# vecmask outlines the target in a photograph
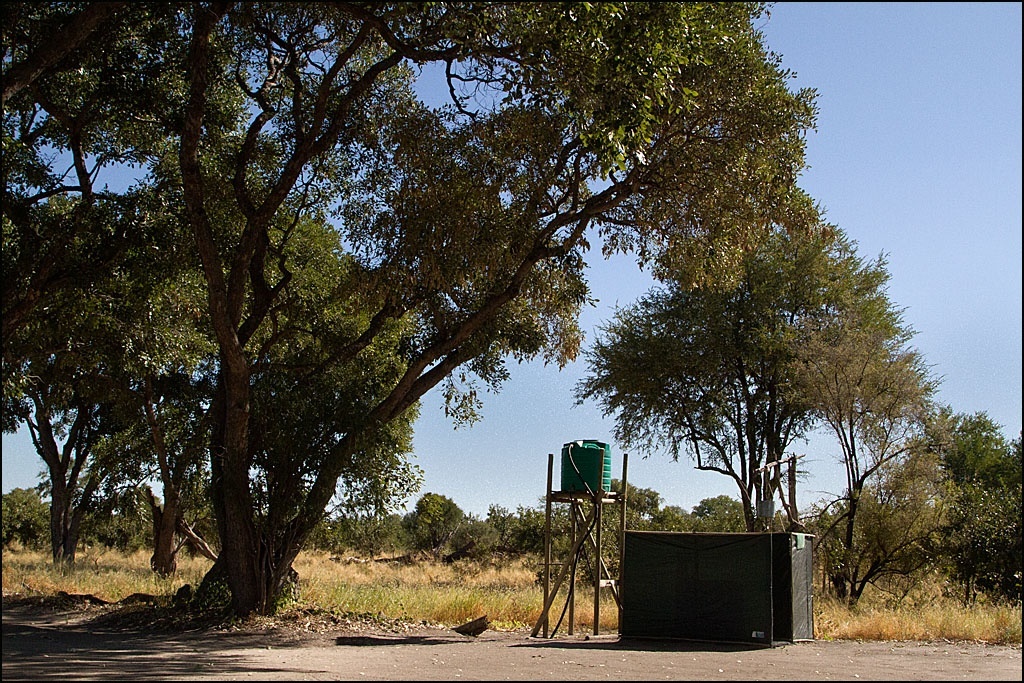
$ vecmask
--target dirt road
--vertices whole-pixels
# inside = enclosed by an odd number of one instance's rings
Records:
[[[767,649],[706,643],[620,640],[617,636],[539,638],[530,638],[528,633],[487,631],[474,639],[445,629],[422,627],[402,633],[354,631],[295,633],[198,630],[171,634],[109,628],[79,611],[37,611],[4,603],[2,635],[2,680],[13,680],[460,680],[1022,680],[1022,655],[1020,647],[938,642],[804,642]]]

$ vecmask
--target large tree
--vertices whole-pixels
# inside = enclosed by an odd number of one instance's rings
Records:
[[[113,131],[133,131],[133,159],[146,164],[168,210],[181,218],[191,232],[205,285],[209,323],[218,348],[216,389],[209,408],[212,490],[222,549],[214,571],[225,575],[237,614],[272,611],[301,545],[320,520],[347,468],[395,442],[393,430],[429,389],[445,383],[455,416],[471,414],[476,383],[500,385],[507,356],[565,362],[581,344],[576,314],[589,299],[583,273],[591,239],[601,238],[604,250],[632,250],[657,269],[692,264],[689,273],[710,275],[763,234],[750,226],[787,222],[795,203],[786,199],[803,163],[803,135],[813,122],[812,92],[791,93],[785,73],[754,27],[762,7],[750,4],[628,3],[192,3],[180,5],[133,3],[137,24],[115,24],[154,68],[153,80],[99,71],[44,71],[9,100],[29,114],[40,109],[33,90],[75,86],[58,79],[83,73],[110,88],[107,99],[131,110],[102,120]],[[266,446],[281,434],[273,422],[276,387],[297,387],[325,376],[345,384],[364,377],[365,391],[338,397],[343,416],[318,416],[333,423],[307,461],[293,453],[289,470],[270,469]],[[331,329],[296,303],[298,240],[308,225],[333,225],[334,233],[311,258],[335,259],[340,269],[322,288],[328,310],[346,312],[348,323]],[[453,104],[437,110],[420,103],[412,86],[418,67],[444,68]],[[28,266],[17,290],[34,295]],[[26,27],[26,54],[43,39]],[[24,201],[40,202],[38,191],[24,190]]]
[[[750,28],[749,7],[662,4],[624,6],[501,5],[421,7],[341,4],[330,6],[252,5],[195,12],[188,72],[193,75],[179,155],[186,204],[209,287],[211,318],[221,351],[220,390],[213,404],[214,499],[226,551],[222,555],[236,611],[269,610],[291,561],[334,491],[342,466],[384,427],[407,412],[426,391],[454,375],[496,384],[504,377],[504,356],[570,358],[579,344],[575,316],[586,297],[582,262],[589,227],[604,224],[618,246],[637,240],[647,256],[690,231],[726,242],[714,216],[745,204],[743,191],[755,171],[780,184],[792,180],[810,111],[806,101],[792,95]],[[278,529],[261,526],[250,482],[253,344],[269,323],[290,277],[283,255],[294,215],[329,209],[334,204],[343,246],[355,257],[356,274],[341,284],[355,306],[367,312],[367,325],[334,343],[333,363],[358,363],[364,350],[402,320],[414,329],[401,344],[407,366],[395,383],[336,442],[290,517]],[[452,83],[471,82],[477,89],[476,99],[445,111],[428,110],[409,95],[408,61],[445,63]],[[236,135],[203,135],[212,98],[225,83],[239,83],[232,95],[252,103],[235,115]],[[225,145],[227,187],[203,169],[206,148]],[[216,69],[242,75],[234,81],[217,80]],[[232,217],[232,231],[212,216]]]
[[[795,457],[789,450],[794,441],[803,436],[816,419],[814,397],[798,387],[800,349],[815,330],[835,328],[850,305],[876,301],[881,281],[876,266],[861,264],[852,245],[837,229],[825,229],[816,234],[776,226],[768,238],[741,257],[734,279],[704,283],[670,280],[620,312],[604,327],[588,354],[590,373],[580,382],[581,400],[596,398],[616,421],[616,437],[626,445],[651,453],[692,454],[698,469],[719,473],[735,481],[744,510],[747,531],[759,528],[756,502],[781,499],[791,528],[802,528],[793,486],[782,486],[782,473],[796,474],[784,464]]]

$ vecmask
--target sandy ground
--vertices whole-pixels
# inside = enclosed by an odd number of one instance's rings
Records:
[[[42,610],[4,599],[2,629],[2,680],[460,680],[965,680],[1022,680],[1022,648],[973,643],[812,641],[767,648],[673,641],[628,641],[615,636],[531,638],[528,632],[486,631],[474,639],[442,628],[416,627],[404,632],[341,629],[316,632],[266,630],[228,631],[210,629],[154,634],[140,628],[111,627],[86,610]]]

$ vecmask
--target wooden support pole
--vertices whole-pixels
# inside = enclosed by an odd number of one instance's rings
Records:
[[[546,497],[545,524],[544,553],[544,571],[543,578],[544,600],[546,606],[549,602],[551,551],[551,517],[553,470],[554,454],[548,453],[548,463]],[[548,638],[549,621],[548,611],[546,608],[541,617],[543,624],[543,637]]]
[[[618,628],[620,635],[623,614],[622,609],[622,590],[624,574],[625,542],[627,501],[628,482],[627,484],[628,457],[628,453],[623,453],[622,481],[622,489],[619,502],[620,506],[619,551],[619,561],[617,591],[616,590],[618,609]]]
[[[577,551],[570,553],[569,560],[571,563],[571,572],[569,577],[568,594],[569,605],[568,606],[568,619],[567,632],[569,636],[574,635],[575,617],[576,580],[577,566],[578,549],[582,545],[577,545],[576,541],[578,537],[582,543],[583,537],[578,535],[578,529],[580,513],[577,503],[574,501],[570,503],[570,540]]]
[[[601,499],[603,492],[599,491],[594,494],[593,503],[595,510],[595,531],[596,541],[595,560],[592,564],[594,575],[594,617],[593,632],[595,636],[599,635],[600,625],[601,576],[601,552],[603,509],[603,505]]]

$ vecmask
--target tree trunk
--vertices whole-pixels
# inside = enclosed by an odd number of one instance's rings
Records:
[[[842,567],[838,572],[830,573],[829,578],[837,599],[846,602],[848,597],[848,589],[846,577],[842,572]]]
[[[178,496],[172,492],[168,494],[162,508],[151,490],[147,488],[147,492],[151,508],[153,520],[153,545],[154,549],[151,559],[151,568],[158,574],[162,576],[171,576],[176,570],[176,562],[177,548],[175,544],[176,533],[181,512]]]
[[[52,557],[54,565],[69,564],[74,564],[77,539],[68,548],[68,532],[70,528],[69,511],[70,503],[67,499],[67,488],[61,483],[52,477],[51,503],[50,508],[50,536]]]
[[[211,460],[212,490],[221,546],[217,564],[222,566],[226,580],[232,595],[232,609],[236,615],[243,617],[255,612],[261,614],[266,613],[267,597],[260,567],[263,559],[262,545],[258,540],[255,521],[252,516],[251,496],[247,468],[240,462],[239,447],[231,448],[225,445],[214,446]]]
[[[237,616],[253,614],[270,615],[274,614],[288,593],[294,593],[298,583],[298,575],[291,566],[300,547],[299,543],[293,544],[290,551],[274,557],[267,551],[269,544],[261,539],[258,545],[259,551],[250,556],[248,563],[241,553],[227,551],[228,542],[204,578],[198,594],[198,600],[207,600],[205,596],[219,594],[218,583],[230,590],[230,611]],[[233,570],[228,563],[228,556],[236,564]]]
[[[50,524],[51,546],[54,564],[74,564],[82,521],[89,502],[98,484],[94,478],[90,477],[84,490],[78,506],[74,506],[73,495],[73,487],[58,482],[56,478],[52,479],[53,488],[51,493]]]

